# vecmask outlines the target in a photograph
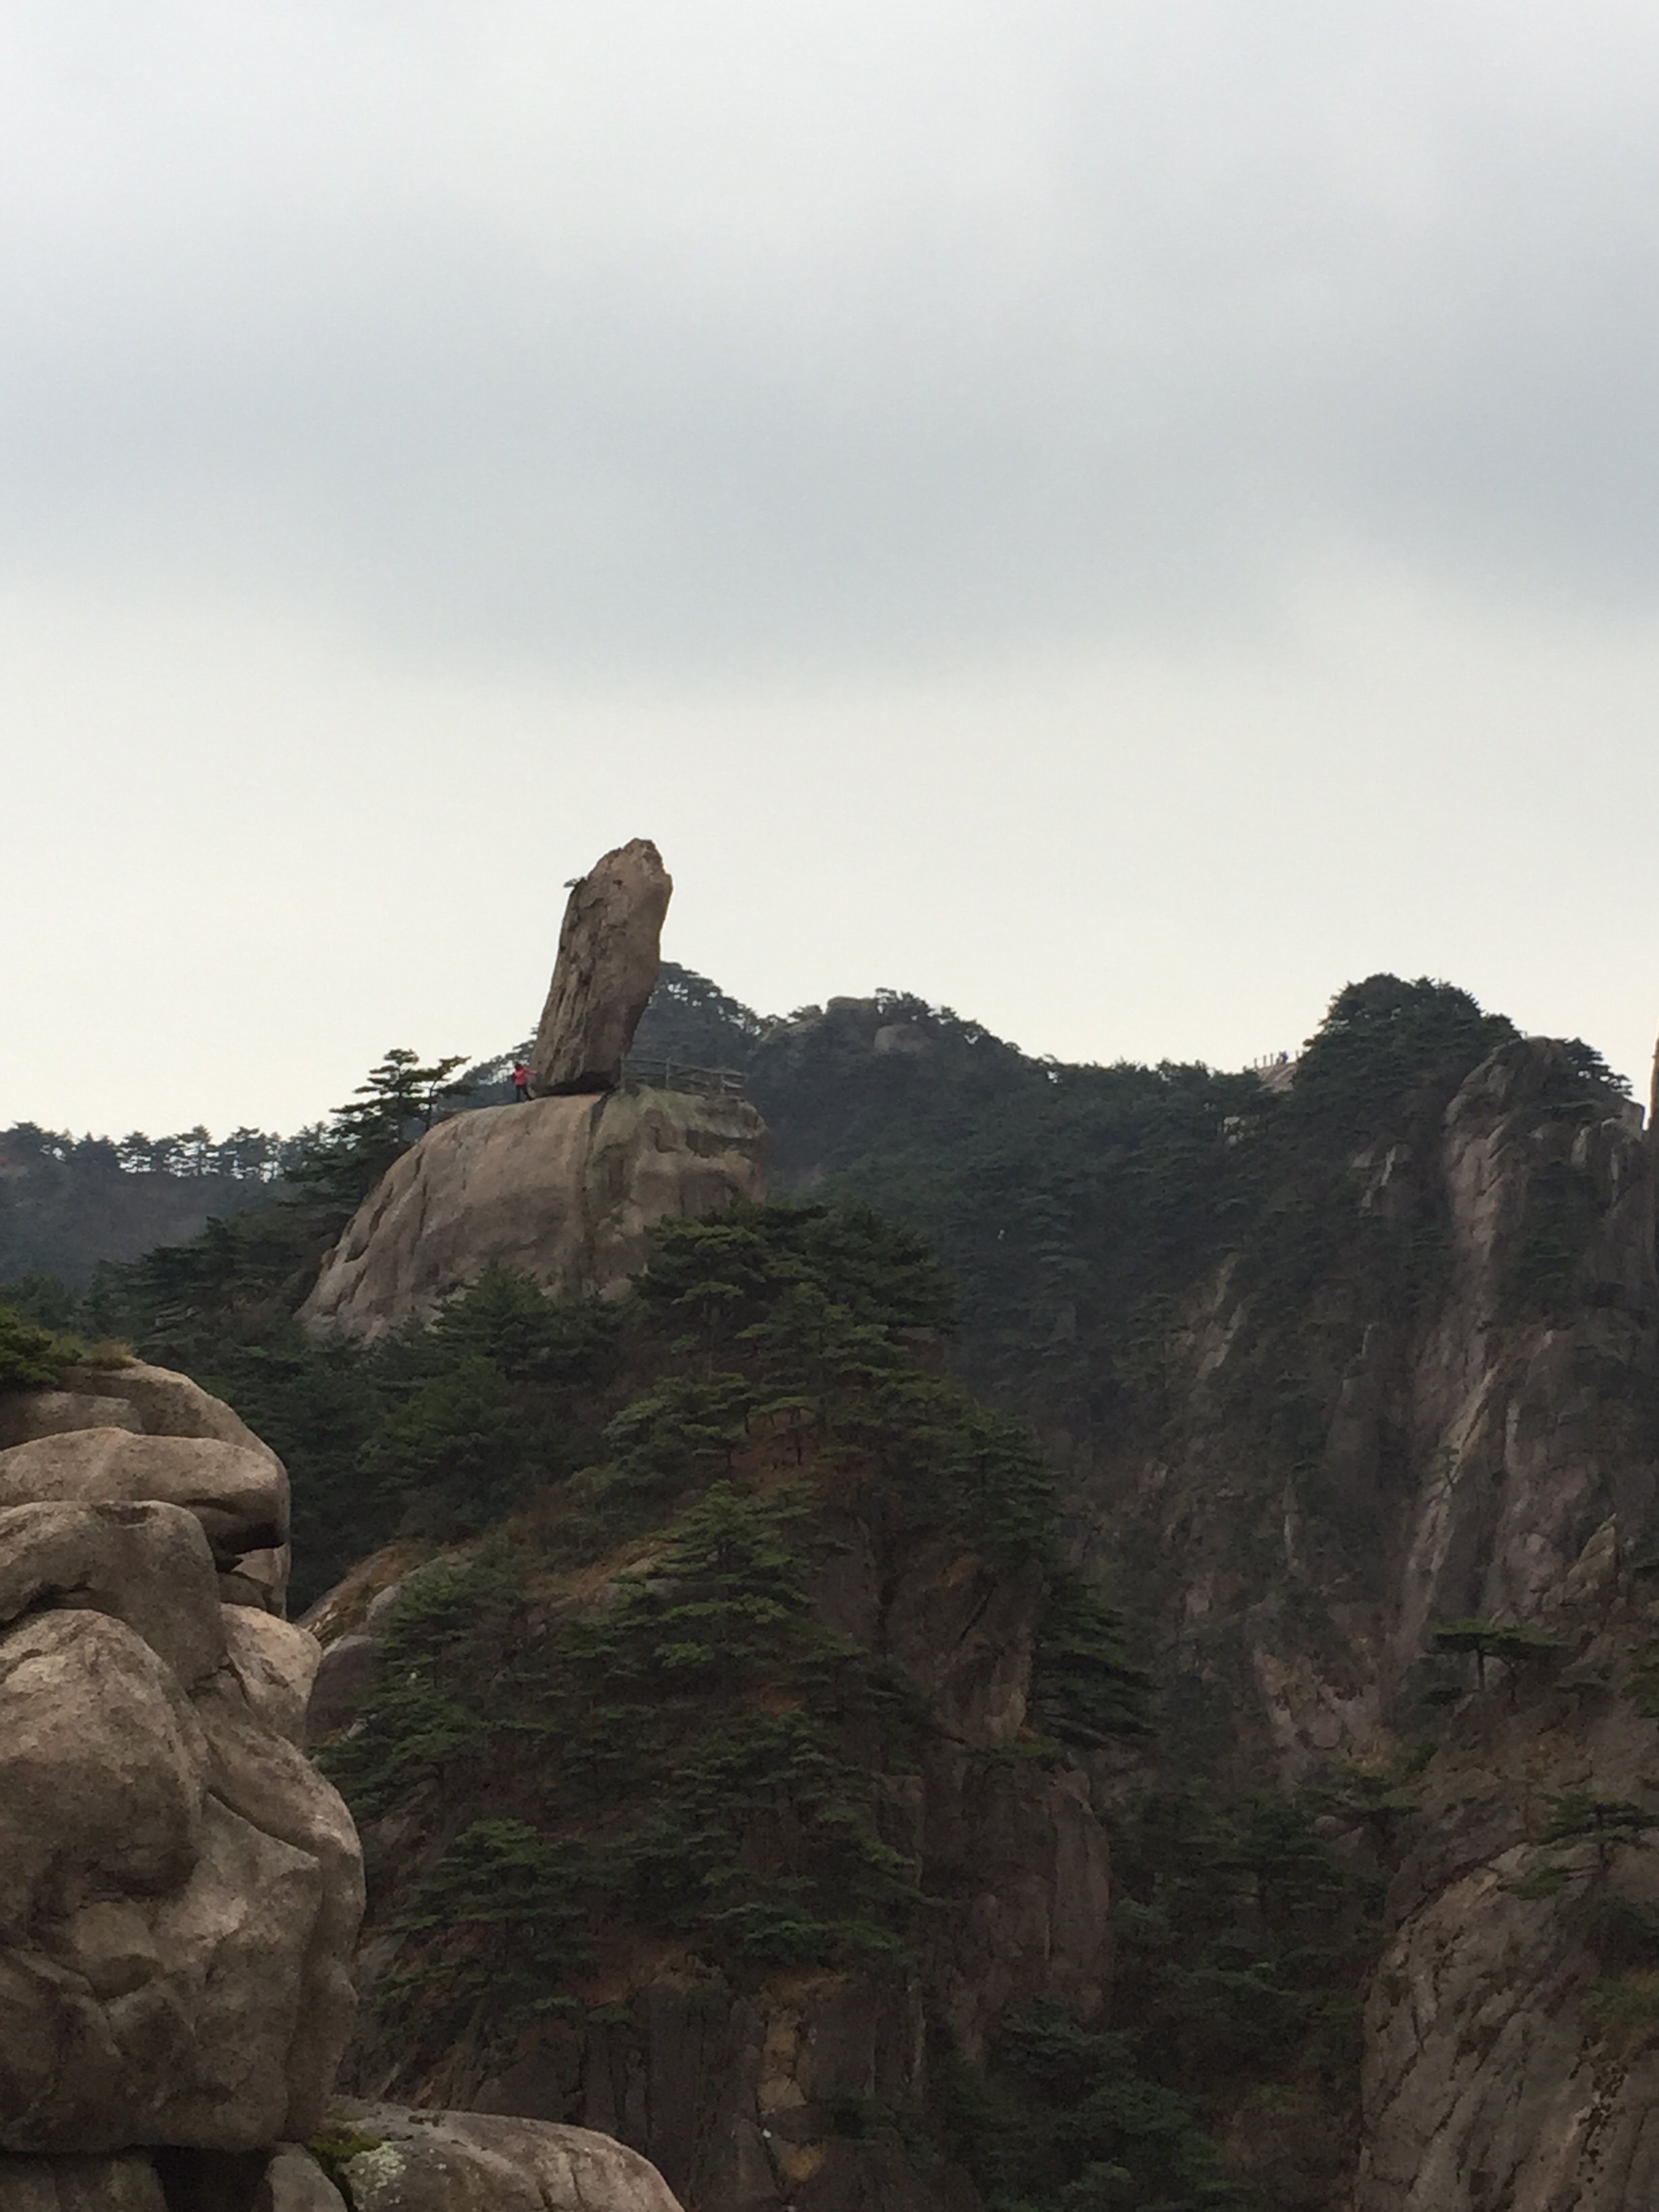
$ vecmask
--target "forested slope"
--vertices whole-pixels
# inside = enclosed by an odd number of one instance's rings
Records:
[[[367,1352],[302,1338],[289,1318],[324,1248],[453,1073],[393,1054],[299,1158],[279,1199],[98,1281],[78,1318],[199,1375],[283,1451],[295,1476],[301,1577],[317,1593],[372,1551],[328,1624],[371,1661],[337,1754],[379,1856],[362,2079],[422,2094],[493,2097],[611,2124],[704,2188],[766,2203],[1198,2207],[1626,2212],[1659,2177],[1643,2131],[1659,2063],[1653,1560],[1659,1460],[1659,1312],[1650,1145],[1622,1089],[1586,1046],[1527,1038],[1449,986],[1376,976],[1340,993],[1285,1089],[1198,1067],[1056,1067],[896,994],[763,1022],[684,971],[667,972],[639,1050],[740,1069],[774,1129],[781,1211],[668,1235],[641,1291],[613,1305],[557,1305],[502,1275]],[[1098,1834],[1113,1860],[1114,1990],[1103,2008],[1087,1879]],[[1015,1911],[1005,1951],[983,1936],[1000,1908]]]

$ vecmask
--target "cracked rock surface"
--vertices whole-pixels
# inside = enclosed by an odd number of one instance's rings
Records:
[[[310,1634],[279,1618],[288,1530],[288,1484],[280,1463],[231,1413],[182,1378],[141,1367],[88,1376],[76,1390],[14,1394],[3,1405],[10,1447],[0,1452],[0,2149],[15,2154],[122,2154],[135,2145],[249,2153],[314,2129],[354,2015],[349,1959],[363,1901],[360,1850],[346,1808],[297,1747],[319,1650]],[[76,2165],[56,2163],[10,2176],[0,2205],[69,2205],[94,2184]],[[144,2174],[114,2160],[98,2185],[111,2205],[146,2204]]]

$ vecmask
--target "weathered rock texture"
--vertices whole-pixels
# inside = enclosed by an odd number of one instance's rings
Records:
[[[1260,1364],[1265,1291],[1229,1261],[1169,1344],[1171,1423],[1155,1451],[1095,1466],[1081,1509],[1098,1532],[1103,1569],[1129,1543],[1141,1568],[1137,1596],[1164,1621],[1165,1677],[1182,1683],[1192,1757],[1245,1782],[1268,1765],[1290,1782],[1348,1771],[1397,1775],[1413,1741],[1434,1754],[1419,1776],[1389,1784],[1386,1816],[1356,1811],[1339,1843],[1389,1876],[1386,1941],[1367,2000],[1363,2125],[1355,2212],[1636,2212],[1659,2191],[1659,1950],[1620,1903],[1659,1910],[1659,1850],[1653,1843],[1541,1844],[1552,1804],[1570,1792],[1652,1803],[1659,1787],[1654,1585],[1632,1569],[1659,1523],[1659,1279],[1655,1277],[1653,1152],[1629,1110],[1573,1085],[1562,1048],[1536,1038],[1501,1045],[1464,1083],[1427,1142],[1381,1148],[1351,1163],[1349,1244],[1389,1231],[1431,1289],[1413,1311],[1350,1265],[1299,1291],[1295,1445],[1259,1453],[1240,1414],[1286,1382],[1279,1364]],[[1473,1616],[1556,1644],[1518,1669],[1424,1656],[1437,1626]],[[1516,1887],[1551,1867],[1543,1892]]]
[[[649,1226],[665,1218],[695,1218],[764,1196],[765,1126],[746,1101],[662,1091],[544,1098],[458,1115],[432,1129],[394,1164],[348,1226],[301,1313],[307,1326],[370,1339],[413,1316],[428,1316],[447,1297],[494,1265],[522,1271],[559,1296],[617,1293],[646,1261]]]
[[[518,2119],[380,2106],[333,2105],[319,2141],[330,2166],[298,2143],[280,2143],[270,2155],[219,2156],[163,2150],[98,2156],[0,2156],[0,2212],[680,2212],[673,2196],[649,2163],[617,2142],[584,2130]]]
[[[229,1410],[181,1376],[136,1364],[71,1373],[63,1388],[0,1396],[0,2212],[346,2212],[348,2200],[300,2142],[319,2130],[356,2008],[349,1967],[363,1900],[361,1851],[349,1813],[300,1748],[321,1651],[316,1638],[226,1585],[256,1553],[265,1554],[269,1601],[280,1607],[289,1500],[283,1466]],[[356,2212],[678,2212],[659,2177],[635,2154],[579,2130],[380,2108],[328,2118]]]
[[[1659,1913],[1659,1854],[1650,1846],[1577,1841],[1547,1847],[1537,1840],[1549,1799],[1573,1790],[1638,1800],[1652,1792],[1657,1729],[1628,1704],[1630,1630],[1644,1641],[1659,1624],[1627,1611],[1610,1552],[1607,1578],[1557,1625],[1589,1634],[1586,1658],[1512,1711],[1502,1686],[1470,1702],[1431,1771],[1390,1902],[1395,1931],[1372,1982],[1367,2009],[1364,2142],[1356,2201],[1364,2212],[1636,2212],[1659,2201],[1659,2070],[1650,1966],[1624,1916]],[[1562,1887],[1536,1893],[1545,1870],[1559,1869]],[[1610,1601],[1616,1614],[1601,1626],[1595,1618]]]
[[[153,2161],[141,2152],[124,2155],[46,2158],[0,2156],[0,2212],[169,2212]]]
[[[276,1455],[232,1410],[185,1376],[131,1359],[118,1366],[83,1366],[69,1369],[58,1389],[0,1394],[0,1454],[19,1445],[86,1431],[124,1431],[133,1436],[195,1440],[231,1448],[232,1455],[216,1462],[221,1470],[239,1468],[243,1489],[258,1492],[258,1481],[248,1466],[251,1456],[269,1463],[271,1536],[258,1545],[242,1545],[221,1575],[221,1595],[226,1601],[282,1612],[289,1571],[286,1477]],[[110,1451],[110,1438],[104,1437],[72,1446],[74,1451]],[[139,1487],[112,1490],[107,1495],[157,1496],[140,1482]]]
[[[677,2202],[651,2164],[616,2141],[584,2129],[539,2123],[531,2119],[354,2104],[337,2107],[331,2125],[368,2146],[340,2161],[338,2170],[356,2212],[678,2212]]]
[[[1651,1406],[1659,1389],[1659,1279],[1654,1257],[1654,1183],[1649,1142],[1622,1110],[1565,1113],[1549,1104],[1559,1046],[1529,1039],[1503,1046],[1476,1069],[1451,1103],[1432,1151],[1394,1147],[1352,1163],[1361,1230],[1372,1221],[1431,1232],[1441,1284],[1426,1316],[1366,1319],[1348,1283],[1325,1291],[1326,1310],[1299,1322],[1304,1340],[1331,1347],[1308,1403],[1320,1422],[1300,1467],[1249,1459],[1228,1396],[1231,1372],[1249,1352],[1254,1302],[1237,1270],[1225,1267],[1171,1346],[1179,1422],[1159,1455],[1103,1469],[1090,1501],[1100,1525],[1117,1537],[1129,1524],[1154,1542],[1166,1581],[1160,1595],[1182,1658],[1218,1690],[1243,1762],[1269,1752],[1292,1780],[1323,1756],[1376,1759],[1395,1745],[1407,1683],[1432,1625],[1467,1615],[1534,1621],[1552,1607],[1586,1546],[1610,1520],[1631,1537],[1659,1507]],[[1527,1303],[1528,1269],[1564,1235],[1557,1224],[1564,1191],[1575,1211],[1576,1280],[1547,1319]],[[1261,1602],[1268,1584],[1309,1592],[1314,1607]]]
[[[658,977],[661,931],[673,884],[653,842],[635,839],[605,855],[571,890],[563,921],[555,969],[531,1057],[531,1091],[537,1097],[608,1091],[621,1080],[623,1060]]]
[[[246,2154],[316,2127],[355,2009],[349,1967],[362,1898],[360,1851],[349,1814],[298,1747],[319,1646],[258,1601],[280,1607],[289,1498],[282,1466],[229,1412],[182,1378],[136,1365],[73,1376],[66,1390],[17,1394],[3,1401],[7,1434],[25,1439],[0,1452],[0,2150],[74,2157],[0,2160],[0,2205],[23,2212],[148,2212],[160,2199],[145,2162],[84,2156],[148,2145]],[[272,1579],[262,1592],[223,1591],[258,1553]]]
[[[952,2051],[979,2061],[1002,2012],[1049,1997],[1094,2018],[1103,2003],[1108,1963],[1106,1843],[1081,1772],[1061,1759],[1028,1758],[1034,1642],[1044,1597],[1040,1573],[996,1569],[959,1540],[847,1510],[827,1518],[817,1617],[848,1641],[879,1653],[927,1711],[916,1771],[886,1778],[883,1834],[939,1902],[914,1965],[901,1972],[766,1968],[732,1978],[685,1944],[623,1931],[582,1983],[587,2011],[501,2030],[487,2002],[434,2035],[413,2015],[366,2014],[346,2075],[359,2090],[597,2128],[641,2151],[688,2203],[769,2212],[831,2212],[884,2204],[930,2212],[963,2202],[949,2177],[914,2162],[896,2136],[877,2130],[864,2142],[844,2124],[847,2110],[916,2111],[936,2094],[940,2057]],[[499,1807],[488,1767],[479,1765],[467,1792],[426,1791],[367,1828],[380,1874],[361,1969],[369,1991],[431,1960],[430,1939],[398,1926],[410,1889],[459,1825]],[[544,1601],[551,1613],[609,1603],[607,1585],[583,1571]],[[336,1627],[362,1620],[365,1586],[332,1611]],[[758,1808],[752,1849],[763,1856],[779,1847]]]

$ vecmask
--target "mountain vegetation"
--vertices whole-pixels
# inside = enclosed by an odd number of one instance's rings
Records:
[[[688,971],[668,968],[635,1043],[642,1057],[737,1071],[773,1129],[776,1206],[659,1231],[650,1269],[622,1300],[559,1302],[501,1271],[369,1347],[305,1337],[291,1318],[324,1254],[385,1168],[437,1113],[505,1102],[507,1064],[388,1052],[344,1107],[236,1181],[248,1200],[181,1241],[87,1272],[42,1235],[12,1270],[0,1328],[0,1387],[52,1381],[74,1357],[69,1331],[121,1339],[222,1394],[284,1457],[295,1484],[297,1600],[317,1598],[379,1547],[406,1575],[358,1722],[325,1754],[366,1827],[383,1975],[363,2054],[422,2094],[478,2084],[544,2033],[644,2065],[644,1998],[617,1961],[670,1959],[688,2016],[725,2021],[791,1975],[855,1986],[872,2018],[913,2002],[942,2019],[966,1875],[896,1808],[974,1801],[991,1826],[1075,1785],[1110,1833],[1115,1964],[1110,2006],[1029,1991],[918,2080],[832,2083],[814,2124],[924,2192],[964,2170],[991,2210],[1309,2212],[1338,2201],[1358,2140],[1359,2010],[1389,1928],[1386,1893],[1456,1790],[1457,1761],[1561,1698],[1585,1638],[1571,1613],[1490,1601],[1470,1538],[1430,1573],[1398,1677],[1380,1674],[1429,1461],[1433,1394],[1471,1290],[1468,1179],[1448,1165],[1453,1118],[1508,1210],[1481,1233],[1480,1336],[1507,1390],[1532,1389],[1566,1464],[1607,1469],[1586,1492],[1572,1545],[1659,1455],[1659,1388],[1644,1284],[1607,1241],[1624,1183],[1603,1158],[1627,1110],[1622,1086],[1588,1046],[1530,1042],[1450,985],[1376,975],[1340,992],[1285,1083],[1184,1066],[1068,1066],[1033,1059],[953,1013],[896,992],[763,1019]],[[1525,1856],[1503,1893],[1559,1925],[1597,1962],[1584,2033],[1644,2037],[1650,1929],[1617,1885],[1655,1820],[1636,1771],[1516,1788]],[[851,1632],[834,1596],[850,1558],[884,1562],[878,1615],[937,1604],[951,1546],[1016,1607],[1030,1649],[1024,1719],[1012,1735],[973,1743],[883,1630]],[[132,1157],[84,1171],[191,1180]],[[1605,1702],[1627,1662],[1614,1656],[1583,1678]],[[1631,1696],[1659,1678],[1644,1632]],[[1627,1501],[1623,1542],[1639,1549],[1645,1507]]]

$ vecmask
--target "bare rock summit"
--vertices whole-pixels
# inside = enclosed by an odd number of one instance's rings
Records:
[[[531,1095],[520,1103],[460,1113],[431,1128],[382,1176],[326,1259],[299,1316],[307,1330],[372,1339],[411,1318],[428,1318],[444,1301],[495,1266],[526,1273],[556,1297],[619,1294],[648,1260],[648,1229],[666,1218],[699,1218],[764,1197],[768,1131],[755,1107],[718,1071],[682,1070],[650,1085],[623,1078],[624,1060],[659,973],[659,937],[672,885],[654,844],[641,838],[605,855],[570,891],[553,978],[532,1058]]]
[[[531,1092],[536,1097],[607,1091],[618,1085],[626,1055],[659,975],[660,934],[673,884],[653,842],[637,838],[607,854],[572,887],[562,924],[555,969],[531,1057]]]

